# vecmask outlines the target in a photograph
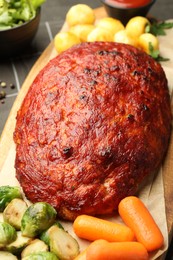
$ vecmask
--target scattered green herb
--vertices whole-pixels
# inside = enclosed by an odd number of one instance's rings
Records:
[[[166,34],[165,30],[173,28],[173,23],[171,22],[155,22],[151,23],[152,24],[146,26],[145,31],[146,33],[150,33],[156,36],[160,36],[158,35],[162,36],[166,35]]]
[[[154,50],[153,46],[151,42],[149,42],[149,46],[150,56],[152,57],[159,62],[163,61],[167,61],[170,59],[167,58],[163,58],[165,57],[160,56],[159,50]]]
[[[34,18],[36,14],[37,10],[45,1],[46,0],[0,0],[0,30],[4,30],[15,27]]]
[[[152,22],[146,26],[145,31],[146,33],[150,33],[156,36],[162,36],[166,35],[166,30],[169,29],[173,28],[173,22],[159,22],[156,21]],[[149,46],[150,54],[153,58],[159,62],[164,61],[168,61],[169,59],[170,58],[165,58],[160,55],[159,50],[154,50],[154,49],[151,43],[149,43]]]

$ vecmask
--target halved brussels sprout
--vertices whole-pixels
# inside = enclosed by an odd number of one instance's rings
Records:
[[[60,228],[64,229],[64,228],[61,224],[60,222],[56,221],[53,225],[43,232],[41,233],[40,238],[41,240],[45,242],[49,247],[50,243],[50,238],[49,234],[51,229],[54,225],[59,227]]]
[[[50,232],[49,231],[50,241],[50,251],[55,253],[61,260],[68,260],[75,259],[75,258],[79,253],[79,245],[76,239],[72,237],[69,233],[62,229],[54,225],[53,227],[52,225]]]
[[[17,257],[9,252],[4,251],[0,251],[0,259],[5,260],[18,260]]]
[[[9,224],[5,222],[0,222],[0,248],[3,248],[4,247],[15,240],[17,236],[17,233],[14,227],[13,227]]]
[[[34,253],[23,258],[21,259],[24,260],[59,260],[59,259],[54,253],[50,252],[40,252],[38,253]]]
[[[22,236],[21,231],[17,231],[17,237],[15,241],[11,243],[6,246],[5,250],[10,252],[14,254],[20,254],[23,249],[32,241],[32,238],[30,238]]]
[[[24,200],[17,198],[15,198],[7,205],[3,213],[3,215],[4,221],[10,224],[15,228],[18,230],[20,230],[21,226],[21,220],[27,208],[27,205]]]
[[[25,236],[30,237],[34,237],[38,235],[42,232],[48,228],[55,222],[57,213],[56,214],[56,210],[49,204],[44,202],[38,202],[28,207],[23,216],[21,222],[21,227],[22,235]]]
[[[39,239],[34,239],[29,245],[24,248],[21,254],[22,259],[29,255],[42,252],[47,252],[49,250],[48,245],[47,245],[42,241]]]
[[[21,187],[13,186],[15,187],[10,186],[6,185],[8,186],[0,186],[0,212],[4,212],[3,211],[10,201],[15,198],[22,198],[22,194],[20,188]]]

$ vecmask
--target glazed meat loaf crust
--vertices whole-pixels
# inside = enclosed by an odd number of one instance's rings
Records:
[[[30,88],[17,115],[17,120],[14,138],[16,145],[16,176],[20,183],[27,198],[33,202],[46,201],[55,207],[60,217],[64,219],[73,220],[80,214],[88,214],[92,215],[112,213],[116,209],[120,200],[126,196],[135,194],[144,177],[148,176],[157,170],[161,164],[168,146],[171,126],[171,119],[170,100],[166,77],[160,64],[143,52],[131,46],[114,43],[96,42],[94,43],[85,43],[76,46],[59,55],[48,63],[39,73]]]

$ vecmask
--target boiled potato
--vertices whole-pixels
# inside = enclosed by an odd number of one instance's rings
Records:
[[[118,31],[114,36],[114,42],[129,44],[133,46],[137,47],[137,41],[135,39],[128,36],[126,30],[120,30],[122,31]]]
[[[66,21],[67,23],[70,27],[79,24],[93,24],[95,20],[95,17],[94,10],[87,5],[85,4],[79,4],[72,6],[69,10],[66,15]]]
[[[149,20],[146,18],[141,16],[138,16],[131,18],[128,22],[125,28],[127,32],[128,35],[133,38],[138,38],[141,34],[145,33],[145,29],[148,24],[150,24]]]
[[[100,19],[96,24],[97,27],[99,27],[109,30],[113,35],[117,32],[124,29],[124,25],[121,22],[121,21],[114,18],[108,17],[107,17]]]
[[[81,41],[82,42],[86,42],[87,40],[87,38],[89,34],[95,27],[94,25],[86,24],[82,24],[80,25],[81,24],[73,26],[69,29],[69,32],[71,32],[77,36]]]
[[[150,47],[149,49],[150,42],[153,48],[153,50],[159,50],[159,42],[157,37],[150,33],[145,33],[141,35],[140,36],[138,42],[138,46],[147,53],[150,54]]]
[[[87,38],[88,43],[89,42],[102,41],[113,41],[113,37],[111,33],[109,33],[111,32],[103,28],[96,27],[95,29],[91,31]]]
[[[60,53],[66,50],[76,44],[77,44],[81,43],[80,39],[74,34],[70,32],[61,32],[57,34],[54,39],[54,45],[57,52]]]

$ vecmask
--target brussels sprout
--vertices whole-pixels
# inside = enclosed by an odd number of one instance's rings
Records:
[[[3,215],[4,214],[0,213],[0,222],[1,222],[5,221],[3,219]]]
[[[22,194],[20,188],[16,186],[13,187],[9,186],[1,186],[0,189],[0,212],[4,212],[3,211],[10,201],[15,198],[22,198]]]
[[[21,227],[22,235],[25,236],[30,237],[34,237],[38,235],[42,232],[48,228],[55,222],[56,216],[57,214],[55,210],[50,204],[43,202],[38,202],[28,207],[23,216],[21,222]]]
[[[79,253],[79,245],[76,239],[72,237],[69,233],[62,229],[56,226],[52,226],[52,227],[49,233],[50,239],[50,251],[55,253],[61,260],[70,260],[75,258]]]
[[[13,227],[9,224],[4,222],[0,222],[0,248],[2,248],[6,246],[8,244],[12,242],[16,239],[17,235],[17,233],[14,227]]]
[[[14,254],[18,254],[22,252],[21,251],[32,241],[32,238],[30,238],[22,236],[21,231],[18,231],[17,234],[17,239],[13,242],[7,245],[5,249],[5,250],[10,252]]]
[[[0,259],[5,260],[17,260],[17,257],[14,255],[8,252],[4,251],[0,251]]]
[[[24,200],[17,198],[15,199],[14,199],[8,204],[3,213],[3,215],[4,221],[10,224],[15,228],[18,230],[20,230],[21,226],[21,220],[27,208],[27,206]]]
[[[34,239],[29,245],[25,247],[21,254],[22,259],[27,256],[33,254],[43,252],[47,252],[49,248],[48,247],[44,242],[38,239]]]
[[[54,253],[50,252],[40,252],[38,253],[34,253],[23,258],[21,259],[24,260],[59,260],[59,259]]]
[[[51,229],[54,225],[59,227],[60,228],[64,229],[64,228],[61,224],[61,223],[57,221],[58,222],[53,223],[55,224],[43,232],[41,233],[40,238],[40,239],[46,243],[48,245],[50,245],[50,240],[49,233]]]

